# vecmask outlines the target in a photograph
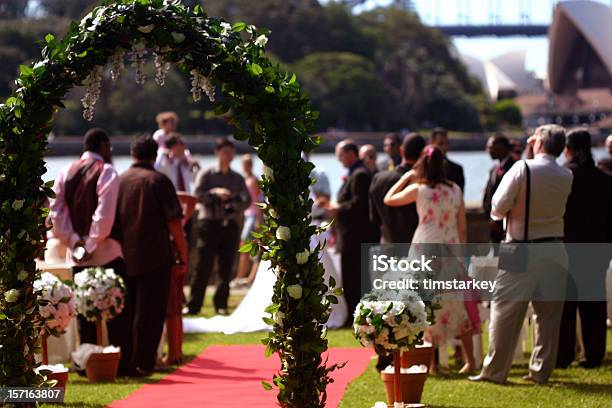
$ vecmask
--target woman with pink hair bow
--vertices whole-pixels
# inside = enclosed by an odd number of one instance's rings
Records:
[[[428,246],[454,253],[452,244],[466,243],[467,235],[465,205],[460,187],[447,179],[444,164],[444,154],[437,146],[429,145],[424,150],[411,171],[405,174],[387,193],[384,200],[385,204],[391,206],[402,206],[416,202],[419,224],[412,239],[411,251],[417,246],[424,248]],[[435,323],[426,330],[425,338],[435,346],[439,346],[456,337],[461,339],[466,362],[459,373],[468,374],[475,369],[472,335],[479,331],[480,325],[476,302],[472,300],[444,300],[446,294],[442,294],[441,309],[435,310]],[[454,270],[459,279],[466,279],[466,273],[458,257],[450,256],[439,259],[443,267],[439,271]],[[435,371],[435,366],[432,361],[432,370]],[[455,292],[453,299],[458,299]]]

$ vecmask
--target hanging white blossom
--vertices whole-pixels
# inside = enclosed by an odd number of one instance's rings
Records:
[[[139,84],[144,84],[146,79],[144,72],[144,65],[145,61],[144,58],[147,53],[146,47],[145,43],[141,41],[133,44],[131,52],[130,59],[132,65],[136,70],[136,82]]]
[[[155,80],[158,85],[164,86],[165,80],[167,74],[170,69],[171,65],[170,63],[164,60],[162,55],[155,53],[154,56],[154,62],[156,70]]]
[[[112,58],[112,64],[110,70],[111,78],[114,82],[118,78],[125,67],[124,63],[124,59],[126,51],[122,48],[118,48]]]
[[[201,98],[201,92],[203,89],[210,101],[213,102],[215,101],[215,89],[214,87],[208,78],[195,69],[190,72],[191,74],[191,81],[192,89],[191,87],[192,96],[194,101],[199,101]]]
[[[84,82],[86,86],[86,91],[85,95],[81,100],[83,108],[83,116],[85,120],[92,121],[94,114],[94,108],[97,101],[99,99],[101,86],[102,76],[102,66],[96,66]]]

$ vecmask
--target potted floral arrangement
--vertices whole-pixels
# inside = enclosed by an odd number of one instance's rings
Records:
[[[413,350],[416,346],[422,344],[424,331],[429,326],[427,306],[415,292],[408,295],[403,293],[403,300],[381,300],[375,296],[366,296],[357,306],[354,317],[354,335],[364,347],[373,347],[379,355],[392,353],[394,358],[394,367],[393,371],[386,370],[380,373],[386,387],[389,406],[403,407],[405,403],[414,403],[419,402],[427,375],[427,370],[401,369],[401,352]]]
[[[74,284],[78,313],[84,316],[87,320],[95,322],[98,346],[104,346],[103,326],[105,322],[117,316],[124,309],[124,298],[126,289],[123,279],[112,270],[98,267],[85,269],[74,276]],[[89,357],[85,366],[87,377],[90,382],[105,382],[112,381],[116,378],[121,352],[113,348],[100,353],[92,353]]]
[[[48,379],[57,381],[57,387],[65,387],[68,379],[68,370],[62,365],[49,366],[47,342],[48,337],[53,336],[58,337],[65,333],[65,329],[76,314],[76,309],[74,295],[72,289],[53,274],[44,271],[39,279],[32,284],[37,294],[39,309],[39,315],[35,322],[36,326],[40,328],[42,347],[42,360],[43,366],[39,367],[38,372],[46,376]]]

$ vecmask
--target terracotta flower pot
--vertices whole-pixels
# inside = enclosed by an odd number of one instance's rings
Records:
[[[86,367],[86,373],[89,382],[110,382],[114,381],[117,375],[121,353],[117,352],[115,353],[93,353],[87,362]]]
[[[401,368],[408,368],[414,365],[425,365],[429,369],[434,353],[434,347],[430,345],[422,346],[417,346],[414,350],[403,352],[401,358]]]
[[[53,372],[47,375],[48,380],[56,380],[57,382],[58,383],[54,386],[57,387],[62,388],[66,388],[68,380],[68,371],[64,371],[66,372]]]
[[[404,403],[420,403],[421,398],[425,382],[427,378],[428,373],[402,373],[400,376],[401,395]],[[387,397],[387,403],[391,406],[393,406],[394,401],[394,373],[389,373],[381,372],[381,378],[385,385]]]

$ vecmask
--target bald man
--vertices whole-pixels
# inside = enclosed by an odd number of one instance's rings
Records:
[[[362,146],[359,150],[359,158],[363,163],[370,171],[374,175],[377,171],[377,152],[375,147],[371,144],[367,144]]]
[[[336,232],[337,240],[336,249],[341,255],[341,264],[344,293],[349,307],[349,317],[346,322],[347,326],[352,324],[352,316],[361,296],[361,243],[379,243],[379,227],[369,220],[369,204],[368,193],[372,178],[372,174],[359,158],[359,148],[354,141],[347,139],[339,143],[336,148],[336,155],[339,162],[349,171],[337,195],[337,202],[331,203],[327,206],[327,217],[336,219]]]

